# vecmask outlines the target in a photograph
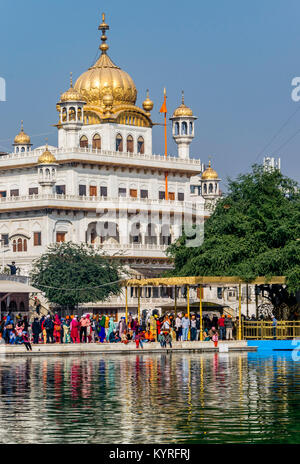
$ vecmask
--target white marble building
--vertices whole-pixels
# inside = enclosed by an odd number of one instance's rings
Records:
[[[201,224],[213,211],[208,206],[213,205],[220,195],[218,174],[209,166],[206,170],[200,159],[190,156],[190,145],[196,133],[195,120],[192,110],[185,105],[184,100],[171,116],[173,137],[178,147],[178,156],[155,155],[152,150],[152,123],[151,114],[153,105],[148,92],[142,108],[136,106],[137,90],[131,77],[112,62],[107,53],[106,32],[109,28],[104,19],[98,29],[102,31],[101,55],[94,65],[79,77],[73,87],[72,78],[69,90],[62,94],[57,104],[58,116],[58,145],[54,146],[33,147],[29,137],[24,131],[22,123],[21,132],[15,137],[12,153],[0,155],[0,231],[2,259],[7,263],[15,261],[25,276],[29,273],[32,261],[42,253],[50,243],[67,241],[92,243],[101,252],[121,258],[131,272],[145,277],[158,275],[172,265],[165,253],[167,246],[181,235],[183,224]],[[117,299],[105,305],[117,309],[122,303],[122,299]],[[165,182],[166,171],[168,176],[168,191]],[[150,304],[155,307],[160,304],[158,300]]]

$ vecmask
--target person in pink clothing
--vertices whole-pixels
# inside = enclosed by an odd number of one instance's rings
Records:
[[[80,343],[79,334],[79,325],[78,316],[75,316],[72,320],[70,325],[71,329],[71,338],[73,343]]]
[[[90,324],[90,322],[87,318],[85,314],[81,317],[80,322],[80,340],[81,344],[82,342],[86,343],[87,341],[87,333],[88,321]]]
[[[61,333],[61,322],[59,317],[57,313],[55,316],[54,323],[54,331],[53,333],[56,343],[60,343]]]
[[[92,329],[91,325],[90,314],[88,314],[86,315],[87,331],[87,337],[88,343],[91,343],[92,339]]]

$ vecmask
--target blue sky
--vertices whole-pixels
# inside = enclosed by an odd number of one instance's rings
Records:
[[[1,64],[0,75],[7,80],[7,102],[0,102],[0,150],[9,150],[14,137],[19,130],[20,120],[24,119],[25,130],[31,135],[34,145],[43,144],[47,135],[51,144],[57,144],[56,128],[51,126],[57,122],[56,104],[61,93],[68,88],[70,70],[76,78],[96,60],[101,35],[97,29],[103,10],[110,27],[108,34],[109,54],[113,61],[132,76],[138,89],[138,104],[142,103],[147,87],[155,104],[151,118],[156,122],[163,122],[159,111],[163,97],[163,86],[167,88],[169,116],[180,102],[182,88],[185,92],[185,100],[197,117],[195,138],[191,146],[191,154],[206,163],[211,156],[213,165],[223,179],[248,171],[253,163],[261,161],[264,155],[281,155],[283,172],[300,182],[299,147],[300,143],[300,110],[296,112],[300,104],[291,99],[291,82],[293,77],[300,76],[300,0],[191,0],[187,2],[172,0],[144,2],[133,0],[125,1],[33,0],[2,0],[0,7]],[[163,128],[158,126],[153,129],[154,153],[163,153]],[[168,126],[169,153],[177,153]],[[295,114],[274,139],[277,132],[294,112]]]

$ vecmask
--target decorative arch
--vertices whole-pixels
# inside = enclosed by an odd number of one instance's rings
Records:
[[[116,151],[121,152],[123,152],[123,139],[122,135],[118,133],[116,137]]]
[[[88,146],[88,138],[84,135],[82,135],[80,139],[80,144],[79,142],[80,147],[85,148],[89,147]]]
[[[132,135],[128,135],[127,138],[126,144],[127,148],[126,152],[133,153],[134,151],[134,140]]]
[[[92,147],[93,149],[97,149],[100,150],[101,148],[101,138],[99,134],[97,133],[93,136],[92,143]]]
[[[144,138],[141,136],[138,137],[137,145],[138,153],[143,154],[145,153],[145,145]]]

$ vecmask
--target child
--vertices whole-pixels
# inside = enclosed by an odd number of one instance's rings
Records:
[[[30,342],[28,337],[28,333],[25,331],[24,330],[22,336],[24,344],[27,350],[28,351],[32,351],[31,343]]]
[[[170,346],[171,349],[172,347],[172,335],[170,333],[166,332],[165,333],[165,342],[166,344],[165,347],[168,343]]]
[[[161,331],[158,336],[158,342],[160,342],[161,347],[164,347],[162,348],[166,347],[166,340],[164,335]]]
[[[217,347],[218,345],[218,333],[216,329],[214,328],[216,327],[212,327],[212,341],[214,342],[214,346]]]
[[[141,332],[137,332],[135,336],[136,348],[138,349],[140,345],[143,350],[143,334]]]

